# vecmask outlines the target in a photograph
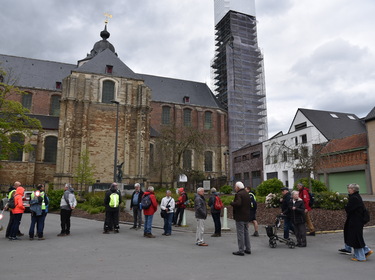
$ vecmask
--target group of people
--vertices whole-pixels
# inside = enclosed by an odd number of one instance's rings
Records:
[[[306,225],[309,229],[309,235],[315,236],[315,229],[310,216],[311,208],[309,190],[299,183],[296,190],[291,192],[285,187],[281,188],[282,195],[281,204],[281,211],[284,221],[284,238],[289,239],[290,232],[294,233],[297,240],[297,247],[307,247],[306,236]],[[365,261],[373,252],[365,243],[363,236],[364,216],[366,209],[359,193],[359,184],[349,184],[348,188],[348,202],[345,208],[347,215],[344,230],[344,248],[338,250],[342,254],[353,254],[353,261]],[[255,195],[241,182],[235,182],[235,198],[230,204],[233,208],[233,217],[236,225],[238,249],[233,255],[243,256],[251,253],[251,248],[249,232],[249,223],[253,223],[255,229],[253,236],[258,236],[258,224],[256,220],[256,202]],[[221,223],[220,219],[222,203],[215,188],[211,188],[211,193],[207,204],[204,195],[204,188],[199,187],[196,192],[194,200],[195,217],[197,222],[196,235],[196,246],[209,246],[204,241],[204,223],[207,217],[207,206],[208,204],[215,226],[215,230],[211,237],[221,237]],[[155,238],[152,232],[152,226],[153,216],[158,209],[158,205],[153,186],[148,187],[147,191],[143,192],[138,182],[131,197],[130,208],[133,212],[134,222],[131,229],[140,229],[142,224],[142,209],[144,214],[144,237]],[[162,216],[164,220],[164,230],[163,235],[168,236],[172,235],[172,225],[181,226],[184,211],[189,200],[183,187],[176,190],[180,197],[175,201],[170,190],[166,190],[166,196],[162,198],[160,205]],[[48,211],[49,199],[44,189],[44,185],[40,184],[31,195],[30,199],[31,221],[29,231],[29,239],[33,241],[36,236],[40,240],[44,240],[43,234],[45,221]],[[24,235],[19,228],[25,208],[23,201],[25,190],[18,181],[9,189],[8,200],[14,201],[10,209],[10,217],[5,236],[11,240],[18,240],[20,236]],[[116,183],[112,183],[105,195],[104,202],[106,209],[106,213],[103,233],[107,234],[111,231],[119,233],[119,208],[123,199]],[[72,211],[78,204],[74,194],[74,190],[70,184],[66,184],[60,203],[60,213],[61,231],[58,236],[70,236],[70,219]],[[147,196],[150,201],[147,208],[142,208],[142,199]]]
[[[36,188],[36,190],[31,193],[29,204],[30,202],[31,221],[28,234],[29,236],[29,240],[34,240],[35,237],[39,240],[45,240],[44,235],[44,229],[45,221],[48,211],[49,199],[45,191],[45,187],[43,184],[39,184]],[[8,197],[8,204],[4,206],[8,208],[10,215],[8,225],[6,231],[6,238],[12,241],[15,240],[19,240],[21,236],[24,236],[24,233],[20,232],[20,227],[22,216],[26,209],[23,202],[25,191],[20,182],[16,181],[13,186],[9,188]],[[72,209],[74,209],[77,203],[74,193],[74,189],[67,183],[64,188],[64,193],[61,199],[60,206],[61,231],[57,236],[63,236],[70,235],[70,220]],[[8,206],[10,201],[14,201],[12,207]],[[35,226],[36,228],[36,235],[35,232]]]

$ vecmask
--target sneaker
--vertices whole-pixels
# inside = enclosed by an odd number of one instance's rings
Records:
[[[208,244],[204,243],[199,243],[198,246],[208,246]]]
[[[342,249],[337,250],[340,252],[338,253],[349,255],[351,255],[351,251],[349,251],[344,248]]]
[[[365,254],[366,258],[368,258],[372,253],[373,255],[373,250],[371,250]]]
[[[246,255],[242,252],[239,251],[231,253],[234,255],[240,256],[242,256]]]
[[[136,229],[136,226],[132,226],[132,227],[129,228],[131,229]]]
[[[155,238],[155,236],[150,233],[146,236],[149,238]]]
[[[39,237],[38,240],[45,240],[45,238],[43,237]]]
[[[364,262],[367,260],[359,260],[356,258],[351,258],[352,261]]]
[[[258,231],[255,231],[253,235],[251,236],[258,237],[259,237],[259,235]]]
[[[114,233],[119,233],[119,230],[114,230]]]
[[[247,254],[251,254],[251,252],[252,251],[248,250],[243,251]]]
[[[65,233],[61,233],[56,236],[61,237],[66,236],[66,234]]]

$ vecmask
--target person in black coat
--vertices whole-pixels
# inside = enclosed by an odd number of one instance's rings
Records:
[[[282,213],[286,212],[288,208],[290,202],[292,198],[291,199],[291,194],[288,187],[284,187],[282,189],[281,187],[282,194],[283,196],[281,200],[281,209]],[[289,231],[290,231],[294,232],[294,228],[291,222],[290,217],[286,216],[284,216],[284,235],[283,235],[285,239],[289,239]]]
[[[119,190],[118,191],[117,183],[112,183],[110,188],[106,193],[104,200],[104,204],[106,209],[105,216],[104,230],[103,234],[108,234],[110,230],[111,232],[113,229],[115,233],[119,233],[119,216],[120,204],[122,201],[121,194]]]
[[[344,240],[347,247],[354,247],[354,258],[351,259],[354,261],[366,261],[366,258],[374,252],[366,246],[363,236],[363,215],[365,207],[361,197],[359,193],[359,184],[348,184],[348,202],[345,208],[346,213],[347,217],[344,227]]]
[[[142,221],[142,210],[140,206],[141,201],[144,193],[141,189],[141,187],[139,183],[137,183],[134,185],[135,189],[132,195],[131,199],[130,210],[133,210],[133,218],[134,222],[132,227],[130,228],[133,229],[137,229],[137,223],[138,225],[138,229],[142,228],[141,227]]]
[[[306,247],[307,243],[306,238],[305,215],[305,208],[303,200],[299,197],[299,192],[297,191],[293,191],[292,194],[292,199],[289,203],[288,208],[283,214],[287,215],[290,219],[293,225],[297,242],[297,247]]]

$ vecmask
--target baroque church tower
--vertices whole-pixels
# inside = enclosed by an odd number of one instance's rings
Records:
[[[63,81],[63,89],[61,98],[57,156],[56,165],[55,184],[73,183],[75,173],[79,164],[81,154],[88,151],[90,160],[90,164],[94,166],[95,179],[101,182],[110,182],[114,179],[115,167],[114,160],[117,152],[117,165],[121,165],[121,170],[123,174],[122,183],[129,184],[145,181],[148,172],[150,137],[150,112],[151,90],[145,84],[143,79],[135,73],[120,60],[115,52],[114,46],[107,40],[110,35],[105,24],[105,28],[100,34],[102,40],[96,42],[93,48],[86,58],[79,61],[77,66]],[[116,146],[116,123],[118,119],[118,142]]]

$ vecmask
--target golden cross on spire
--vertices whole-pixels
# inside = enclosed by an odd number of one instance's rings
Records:
[[[112,15],[108,13],[104,13],[104,15],[106,18],[104,22],[106,23],[104,24],[107,24],[110,17],[111,19],[112,17]]]

